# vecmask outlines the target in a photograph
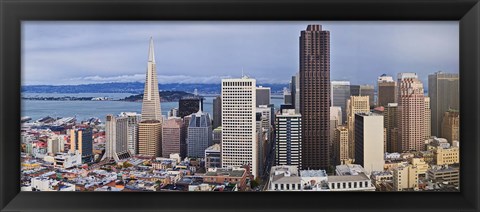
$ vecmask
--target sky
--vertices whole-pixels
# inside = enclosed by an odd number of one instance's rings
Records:
[[[23,21],[22,26],[22,85],[68,85],[113,82],[123,82],[144,81],[148,56],[149,39],[153,36],[159,83],[220,83],[222,78],[241,77],[242,71],[247,75],[256,79],[258,83],[288,83],[299,68],[299,33],[306,28],[308,24],[320,24],[324,30],[330,31],[331,52],[331,80],[348,80],[353,84],[375,84],[377,77],[384,73],[396,77],[399,72],[415,72],[425,84],[429,74],[439,71],[459,73],[459,26],[457,21],[366,22],[324,21],[266,22],[254,21],[234,22],[230,21],[216,22],[184,21],[131,21],[127,22],[115,21],[74,21]]]

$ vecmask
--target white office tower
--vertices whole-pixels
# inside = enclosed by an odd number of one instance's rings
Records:
[[[161,109],[157,75],[155,59],[154,52],[154,48],[153,39],[150,37],[149,53],[148,57],[146,78],[142,106],[142,121],[149,120],[157,120],[162,121]]]
[[[129,158],[130,156],[127,145],[128,137],[128,117],[116,117],[112,115],[106,115],[105,133],[106,143],[105,149],[105,153],[102,159],[113,159],[117,162],[123,159]]]
[[[127,148],[130,154],[133,155],[137,154],[138,149],[137,145],[138,135],[138,124],[140,123],[141,119],[141,115],[134,112],[123,112],[118,116],[123,117],[127,117],[128,121],[127,143]]]
[[[302,158],[302,154],[301,152],[302,148],[301,129],[302,131],[301,122],[301,114],[295,113],[295,109],[285,109],[280,112],[276,117],[276,146],[275,161],[275,165],[294,165],[301,170],[302,167],[301,162]]]
[[[243,76],[242,78],[234,79],[223,79],[221,92],[222,98],[222,139],[221,143],[222,155],[222,167],[239,167],[243,165],[249,165],[251,169],[251,173],[256,177],[258,176],[258,158],[256,132],[256,80]]]
[[[209,114],[201,111],[201,107],[197,113],[191,115],[191,118],[187,130],[187,156],[190,157],[200,158],[204,157],[205,151],[209,146],[213,145],[213,138],[211,120]]]
[[[384,165],[385,164],[384,157],[384,123],[383,116],[378,114],[369,112],[370,113],[361,113],[355,114],[355,163],[360,165],[364,167],[365,171],[369,174],[373,171],[383,171]]]

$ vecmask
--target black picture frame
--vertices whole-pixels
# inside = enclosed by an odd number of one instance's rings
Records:
[[[0,210],[5,211],[254,211],[385,211],[479,211],[480,171],[479,127],[480,67],[480,5],[477,0],[316,0],[162,0],[158,1],[146,0],[94,0],[0,0],[0,66]],[[333,192],[293,193],[289,192],[201,193],[191,192],[181,193],[171,192],[149,193],[119,192],[20,192],[19,179],[20,161],[20,141],[21,29],[20,25],[22,20],[279,20],[459,20],[460,45],[461,139],[461,178],[460,192],[393,192],[389,193],[373,192]]]

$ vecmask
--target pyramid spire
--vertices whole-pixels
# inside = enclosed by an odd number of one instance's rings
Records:
[[[153,39],[151,36],[150,39],[149,52],[148,61],[151,62],[155,63],[154,48],[154,44]]]

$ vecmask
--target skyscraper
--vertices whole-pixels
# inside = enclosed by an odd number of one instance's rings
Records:
[[[106,142],[105,153],[103,157],[105,159],[113,159],[117,162],[123,159],[129,158],[130,156],[128,149],[128,117],[124,116],[125,117],[116,117],[110,114],[106,116],[105,133]]]
[[[184,118],[184,117],[195,113],[199,111],[201,107],[202,109],[203,107],[203,97],[195,96],[191,97],[182,97],[179,101],[179,106],[178,113],[179,117]]]
[[[222,163],[222,167],[240,167],[244,165],[249,165],[254,178],[258,176],[258,152],[256,128],[256,80],[244,76],[239,79],[222,79],[222,140],[221,145]]]
[[[331,84],[331,100],[332,105],[330,106],[338,106],[341,108],[342,114],[342,120],[346,120],[346,107],[347,101],[350,97],[350,82],[348,81],[332,81]]]
[[[146,77],[142,107],[142,120],[162,120],[160,100],[156,67],[154,51],[154,47],[153,38],[150,38],[149,52],[148,57]]]
[[[396,91],[396,82],[394,81],[392,76],[387,76],[386,74],[382,74],[384,75],[379,76],[377,82],[377,91],[378,93],[377,106],[382,106],[384,107],[388,105],[388,103],[396,103],[396,96],[397,98]]]
[[[186,140],[187,146],[187,156],[190,157],[203,158],[205,154],[205,149],[214,144],[213,143],[213,138],[211,122],[209,114],[201,111],[201,107],[197,113],[191,115],[190,122],[187,129],[187,136]]]
[[[399,142],[401,143],[402,147],[401,151],[405,151],[412,150],[421,151],[425,149],[424,141],[426,137],[425,126],[425,99],[423,85],[416,73],[400,73],[398,76],[398,112],[399,116],[397,120],[399,129]]]
[[[360,91],[359,95],[362,96],[368,96],[369,98],[369,106],[372,107],[375,105],[374,98],[374,86],[372,85],[360,85]]]
[[[161,129],[163,118],[161,114],[160,96],[159,94],[158,83],[155,60],[153,39],[150,37],[149,53],[148,58],[146,78],[142,107],[142,120],[139,124],[138,131],[138,153],[144,155],[154,156],[156,157],[161,155]]]
[[[260,86],[256,88],[256,107],[260,106],[261,105],[269,105],[270,103],[270,98],[271,88],[267,87]]]
[[[121,112],[119,116],[123,117],[127,117],[128,120],[127,147],[131,155],[133,155],[137,154],[138,150],[137,146],[138,138],[138,125],[141,120],[141,115],[134,112]]]
[[[300,43],[300,59],[299,63],[300,67],[299,71],[300,79],[300,114],[302,114],[302,167],[308,169],[327,169],[330,163],[329,147],[330,139],[329,129],[330,121],[330,76],[330,32],[322,29],[321,25],[308,25],[306,29],[302,31],[299,39]]]
[[[349,145],[348,140],[348,128],[345,126],[339,126],[335,129],[334,136],[334,140],[333,144],[334,152],[333,154],[335,159],[335,165],[341,165],[351,163],[351,158],[349,157],[349,153],[348,149]]]
[[[221,122],[222,118],[221,113],[221,96],[218,96],[213,99],[213,124],[212,128],[215,129],[221,126]]]
[[[179,118],[172,118],[165,121],[162,126],[162,156],[165,157],[169,157],[170,154],[175,153],[181,154],[183,145],[180,144],[185,143],[185,139],[186,135],[185,128],[183,121]]]
[[[295,76],[295,81],[294,86],[295,84],[295,91],[292,95],[294,103],[295,111],[296,113],[300,113],[300,77],[298,71]]]
[[[383,114],[384,118],[384,126],[386,129],[386,146],[387,152],[400,152],[401,150],[401,146],[398,142],[398,124],[397,117],[398,119],[397,112],[398,104],[396,103],[388,103],[384,108]]]
[[[350,85],[350,95],[353,96],[360,96],[360,85]]]
[[[459,75],[454,73],[445,73],[440,71],[435,73],[428,76],[428,96],[430,97],[431,105],[431,134],[437,137],[441,135],[441,128],[442,118],[446,112],[450,109],[459,110]]]
[[[384,135],[383,116],[375,113],[359,113],[355,115],[355,163],[363,166],[365,170],[369,174],[373,171],[383,171],[384,165],[385,164],[384,157]]]
[[[138,136],[139,141],[138,142],[138,154],[155,157],[160,157],[162,153],[161,144],[162,134],[161,129],[162,131],[162,122],[158,120],[147,120],[139,123]]]
[[[349,157],[353,160],[355,157],[355,114],[360,113],[366,113],[370,112],[369,105],[369,97],[367,96],[351,96],[349,100],[347,102],[347,109],[348,119],[347,124],[349,132],[348,131],[349,141],[349,148],[348,146],[349,153]]]
[[[294,109],[285,109],[280,112],[276,117],[275,127],[276,129],[276,142],[275,165],[295,165],[301,168],[302,166],[301,162],[302,154],[302,137],[301,133],[302,125],[301,116],[300,114],[296,114]]]
[[[460,115],[458,111],[452,110],[446,111],[443,117],[442,128],[442,137],[446,139],[451,144],[453,144],[453,141],[459,141],[460,137],[459,131],[459,127]]]

